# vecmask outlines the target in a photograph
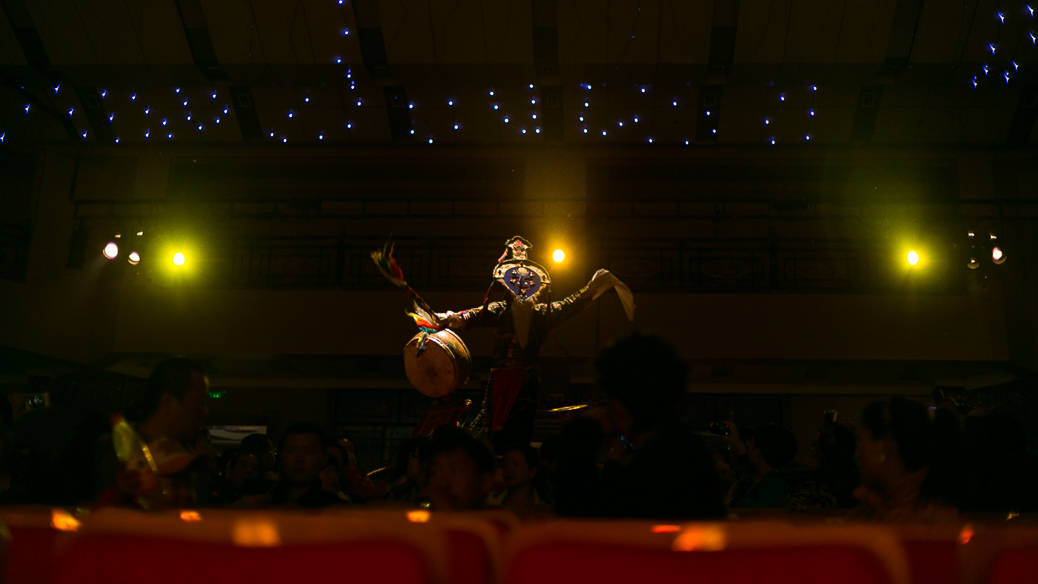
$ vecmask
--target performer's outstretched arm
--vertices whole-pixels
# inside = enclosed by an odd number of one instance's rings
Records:
[[[435,315],[441,325],[457,332],[461,332],[472,326],[487,325],[496,325],[507,308],[505,301],[496,301],[486,305],[457,312],[450,311],[443,313],[436,313]]]
[[[599,268],[585,287],[561,300],[551,303],[550,318],[550,324],[553,326],[565,321],[581,311],[610,289],[616,289],[628,318],[633,321],[633,297],[628,287],[610,272]]]

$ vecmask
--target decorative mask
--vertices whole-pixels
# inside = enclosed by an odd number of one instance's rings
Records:
[[[514,236],[506,242],[506,250],[499,260],[493,272],[493,277],[510,291],[517,299],[526,300],[534,298],[545,286],[550,284],[550,277],[548,273],[543,267],[527,258],[527,252],[532,246],[528,241],[519,236]]]

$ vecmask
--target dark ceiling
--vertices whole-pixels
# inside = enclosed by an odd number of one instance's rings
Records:
[[[391,144],[638,144],[676,147],[714,144],[799,145],[830,144],[1018,146],[1034,143],[1038,95],[1035,37],[1038,25],[1027,3],[1002,1],[840,0],[0,0],[0,135],[6,148],[29,148],[46,143],[119,144]]]

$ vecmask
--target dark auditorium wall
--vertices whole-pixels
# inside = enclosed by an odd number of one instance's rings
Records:
[[[694,378],[694,391],[790,395],[785,413],[804,439],[819,413],[811,395],[848,395],[847,408],[867,397],[896,392],[924,397],[943,370],[898,382],[897,374],[868,381],[803,378],[784,372],[726,377],[718,363],[736,359],[751,362],[846,363],[952,363],[1036,366],[1038,282],[1034,275],[1037,176],[1024,154],[1004,153],[827,150],[771,152],[723,148],[643,155],[639,149],[456,149],[430,153],[420,148],[350,150],[182,149],[82,153],[53,147],[19,162],[25,176],[2,199],[6,212],[5,270],[0,276],[0,345],[125,372],[128,358],[144,362],[168,353],[262,360],[287,355],[395,358],[414,330],[405,317],[406,297],[378,278],[366,254],[391,236],[398,242],[398,255],[411,280],[437,308],[463,308],[479,304],[504,239],[517,232],[528,236],[542,255],[563,246],[570,257],[562,267],[551,264],[556,298],[579,287],[597,267],[608,267],[633,287],[638,305],[637,325],[669,337],[685,357],[714,371]],[[610,296],[554,333],[542,355],[571,364],[559,370],[557,383],[590,384],[589,358],[610,339],[630,329],[615,298]],[[155,239],[181,237],[192,243],[193,275],[174,282],[146,256],[139,270],[104,264],[99,251],[111,234],[139,229]],[[997,231],[1008,249],[1009,263],[972,272],[965,269],[965,230]],[[372,389],[355,371],[312,383],[283,371],[285,388]],[[931,264],[913,276],[903,269],[902,239],[924,246]],[[489,355],[490,332],[479,330],[465,336],[478,359]],[[228,369],[213,382],[246,389],[256,379]],[[407,387],[398,370],[381,375],[394,392]],[[966,373],[951,383],[969,383]]]
[[[1013,301],[1002,275],[978,284],[959,266],[932,266],[935,277],[910,280],[895,271],[896,257],[886,257],[888,242],[912,231],[949,249],[967,225],[996,225],[1004,238],[1029,232],[1033,205],[991,204],[1017,193],[996,193],[992,162],[970,154],[920,157],[917,169],[894,154],[857,156],[838,151],[820,159],[762,159],[738,152],[667,161],[659,172],[724,165],[724,173],[704,179],[618,172],[617,167],[644,168],[628,155],[569,150],[461,152],[429,158],[415,150],[312,155],[304,150],[257,162],[264,167],[288,167],[289,179],[250,176],[259,168],[238,153],[171,151],[138,155],[82,155],[51,149],[38,156],[32,197],[36,214],[25,282],[4,281],[1,289],[10,325],[3,328],[4,344],[85,361],[122,353],[259,354],[389,354],[397,352],[411,329],[400,315],[407,301],[375,277],[365,253],[391,235],[399,241],[401,263],[437,306],[460,308],[479,303],[502,239],[515,232],[528,234],[542,253],[562,244],[573,260],[555,271],[557,296],[577,288],[597,266],[610,267],[637,292],[640,326],[664,332],[690,357],[1005,360],[1011,355],[1004,303]],[[168,282],[105,267],[98,251],[110,234],[139,224],[149,233],[181,225],[200,246],[193,259],[205,270],[184,282]],[[590,356],[606,338],[625,330],[616,302],[608,298],[599,311],[589,312],[560,332],[545,350],[550,355]],[[1034,342],[1033,314],[1009,319],[1014,342]],[[88,233],[82,267],[68,267],[76,222]],[[856,184],[871,179],[862,169],[875,169],[886,193],[865,200]],[[381,174],[348,180],[336,173],[342,171],[381,165]],[[1030,175],[1020,172],[1013,189],[1026,194]],[[1011,250],[1019,266],[1031,240]],[[598,185],[606,168],[614,169],[609,185]],[[940,190],[927,183],[943,176]]]

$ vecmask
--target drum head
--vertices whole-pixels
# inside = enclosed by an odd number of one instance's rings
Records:
[[[468,349],[457,335],[448,329],[429,335],[425,342],[425,348],[421,355],[418,354],[418,347],[423,336],[422,332],[414,336],[404,348],[405,369],[408,380],[418,391],[427,396],[437,398],[447,396],[467,380],[470,361]]]

